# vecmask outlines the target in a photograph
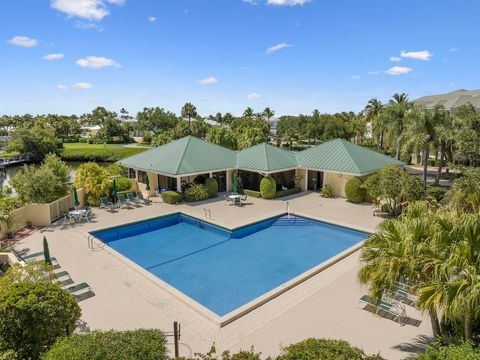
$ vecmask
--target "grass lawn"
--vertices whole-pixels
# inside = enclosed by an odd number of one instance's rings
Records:
[[[98,144],[76,143],[64,143],[63,146],[66,149],[94,149],[115,148],[124,148],[127,146],[120,144]],[[138,144],[130,144],[132,145],[128,147],[141,148],[148,148],[148,146]]]
[[[114,162],[139,153],[148,149],[148,147],[142,146],[126,146],[119,144],[98,144],[76,143],[65,143],[64,148],[59,150],[60,157],[65,161],[85,161],[110,162]]]

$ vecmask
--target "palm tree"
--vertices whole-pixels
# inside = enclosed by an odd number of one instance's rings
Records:
[[[269,107],[266,107],[263,112],[263,115],[266,119],[268,123],[270,119],[271,118],[275,115],[275,114],[274,110],[273,112]]]
[[[400,159],[401,144],[403,139],[403,133],[405,125],[405,118],[408,111],[411,107],[411,105],[408,100],[408,95],[404,93],[400,94],[394,94],[392,98],[389,102],[389,106],[387,108],[387,127],[390,133],[390,136],[394,138],[396,143],[396,159]]]
[[[196,108],[192,103],[188,102],[182,107],[181,111],[181,115],[183,118],[187,117],[188,119],[188,128],[189,134],[191,133],[190,129],[191,119],[192,118],[196,117],[198,115],[196,109]]]
[[[440,178],[444,165],[447,149],[450,149],[453,145],[455,136],[454,125],[454,118],[451,112],[444,110],[441,117],[440,116],[435,125],[436,133],[436,144],[439,154],[439,161],[437,173],[435,179],[434,185],[439,185]]]
[[[251,107],[247,107],[243,113],[243,117],[249,118],[253,117],[254,113],[253,109]]]
[[[372,132],[378,136],[377,142],[379,145],[380,149],[383,149],[384,136],[385,126],[383,114],[384,109],[384,105],[378,99],[374,98],[369,101],[365,107],[364,112],[367,122],[372,124]]]

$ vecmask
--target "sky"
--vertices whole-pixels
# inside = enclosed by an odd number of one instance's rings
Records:
[[[478,25],[480,21],[480,0],[405,0],[398,2],[379,0],[43,0],[2,0],[0,4],[0,114],[48,113],[83,114],[100,105],[117,112],[124,106],[133,116],[144,107],[159,106],[178,113],[185,102],[192,102],[201,115],[229,112],[239,116],[247,106],[261,112],[267,105],[279,115],[310,114],[315,108],[324,113],[362,110],[368,100],[375,97],[386,102],[395,92],[407,92],[412,100],[424,95],[448,92],[458,89],[480,89]]]

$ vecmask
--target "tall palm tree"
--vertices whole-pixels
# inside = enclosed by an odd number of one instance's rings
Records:
[[[254,112],[252,108],[251,107],[247,107],[243,113],[243,116],[247,118],[252,118],[254,114]]]
[[[365,113],[367,123],[371,123],[373,135],[376,134],[377,136],[377,142],[379,145],[380,149],[383,149],[384,136],[385,126],[384,118],[383,116],[384,106],[381,101],[375,98],[369,100],[364,110],[364,115]]]
[[[400,160],[401,143],[402,145],[404,126],[405,128],[405,118],[407,113],[412,106],[408,99],[408,95],[404,93],[400,94],[394,94],[392,98],[389,102],[389,106],[387,108],[387,127],[396,144],[396,158]]]
[[[437,173],[435,179],[434,185],[439,185],[440,178],[444,165],[447,149],[452,148],[454,141],[455,137],[454,124],[454,117],[450,111],[444,110],[441,117],[439,117],[435,125],[436,133],[436,144],[439,154],[439,160]]]
[[[266,107],[263,112],[263,115],[266,119],[268,123],[269,121],[275,114],[274,110],[273,112],[269,107]]]
[[[181,115],[183,118],[187,117],[188,119],[188,131],[190,135],[191,133],[191,126],[190,128],[191,122],[191,118],[193,118],[197,116],[198,115],[196,109],[196,108],[192,103],[188,102],[182,107],[181,111]]]

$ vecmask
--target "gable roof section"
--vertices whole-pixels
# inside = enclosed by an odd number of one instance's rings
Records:
[[[460,106],[468,103],[472,104],[475,108],[480,109],[480,90],[467,90],[461,89],[449,93],[436,95],[425,96],[420,98],[413,101],[415,105],[427,108],[433,108],[438,105],[443,106],[447,110],[455,110]]]
[[[177,175],[212,171],[232,168],[236,168],[236,152],[218,145],[207,142],[192,136],[188,136],[130,157],[117,162],[121,165],[146,171],[150,170],[171,175]]]
[[[241,169],[251,170],[265,172],[280,171],[278,170],[297,168],[298,164],[294,153],[271,145],[267,143],[263,143],[242,150],[237,153],[237,167]]]
[[[400,161],[342,139],[335,139],[306,150],[297,153],[297,160],[300,167],[314,170],[329,171],[357,174],[367,174],[375,171],[387,164],[391,164],[402,165]]]

